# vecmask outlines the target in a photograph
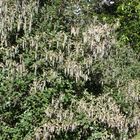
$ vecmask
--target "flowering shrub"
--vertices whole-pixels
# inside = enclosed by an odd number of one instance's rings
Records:
[[[123,10],[123,1],[118,7],[115,12],[119,15],[116,20],[113,16],[110,23],[106,21],[108,14],[103,17],[104,22],[101,21],[102,15],[99,16],[92,12],[90,3],[84,1],[78,2],[69,2],[57,0],[56,2],[48,1],[25,1],[19,2],[7,0],[1,2],[0,9],[1,19],[0,26],[2,27],[0,36],[1,40],[0,45],[0,79],[1,83],[0,90],[0,114],[1,126],[0,131],[2,140],[10,139],[14,140],[23,139],[79,139],[105,140],[110,139],[122,140],[127,139],[136,134],[140,126],[140,82],[139,78],[140,74],[140,66],[138,54],[133,48],[131,41],[126,42],[123,37],[128,38],[129,34],[127,34],[125,29],[130,27],[129,24],[125,27],[123,26],[126,22]],[[137,47],[139,42],[135,42]],[[124,31],[122,34],[118,31]]]

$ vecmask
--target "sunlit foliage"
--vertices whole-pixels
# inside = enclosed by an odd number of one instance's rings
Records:
[[[127,139],[135,135],[139,129],[140,125],[140,73],[139,50],[139,24],[138,20],[140,15],[138,1],[118,1],[113,8],[109,12],[105,7],[100,7],[100,12],[97,12],[95,8],[99,3],[84,0],[80,1],[50,0],[43,1],[39,0],[29,0],[17,1],[5,0],[0,3],[0,13],[1,17],[0,24],[0,102],[0,119],[1,123],[0,132],[0,140],[6,140],[33,139],[37,140],[42,139],[46,140],[48,139],[67,140],[74,139],[78,140],[82,139],[86,140],[122,140]]]

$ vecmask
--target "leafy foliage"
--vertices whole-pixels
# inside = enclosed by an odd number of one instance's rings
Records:
[[[119,14],[119,18],[121,26],[119,30],[119,35],[122,41],[126,42],[124,43],[129,43],[132,47],[135,50],[139,53],[140,49],[139,51],[140,41],[139,43],[140,39],[139,36],[140,32],[139,34],[140,28],[139,30],[140,24],[139,26],[140,14],[140,7],[139,0],[134,1],[128,0],[130,1],[126,1],[122,2],[122,3],[118,8],[117,13]]]
[[[0,90],[0,119],[1,123],[0,132],[0,139],[4,140],[9,139],[13,140],[24,139],[68,139],[107,140],[121,140],[129,138],[136,134],[140,126],[140,84],[139,41],[139,1],[120,1],[109,11],[102,6],[99,14],[93,7],[99,4],[94,1],[67,1],[63,0],[51,1],[22,1],[22,2],[6,0],[2,2],[0,11],[2,16],[0,24],[2,28],[0,36],[1,40],[0,45],[0,79],[1,83]]]

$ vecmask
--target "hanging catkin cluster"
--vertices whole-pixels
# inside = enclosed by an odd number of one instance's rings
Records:
[[[82,132],[80,132],[81,134],[77,139],[81,139],[79,138],[82,137],[82,133],[88,131],[86,130],[90,128],[84,128],[84,122],[82,123],[78,121],[78,114],[83,114],[85,120],[87,120],[89,124],[96,125],[96,123],[103,124],[101,125],[105,124],[106,125],[106,129],[111,128],[113,131],[113,129],[120,134],[123,133],[127,134],[128,132],[128,125],[130,122],[120,112],[120,110],[113,98],[112,98],[107,95],[94,99],[93,96],[89,96],[89,102],[86,102],[84,98],[78,101],[73,99],[68,109],[66,110],[63,109],[62,99],[64,95],[61,95],[59,99],[55,100],[56,99],[52,99],[52,104],[46,108],[48,109],[45,110],[46,116],[46,124],[44,121],[44,125],[37,129],[35,135],[35,139],[39,138],[45,140],[50,138],[51,139],[55,139],[55,136],[60,135],[64,132],[66,133],[69,132],[76,132],[80,127]],[[113,133],[109,133],[107,132],[102,136],[102,140],[105,140],[109,138],[113,140],[115,137]]]
[[[15,36],[17,37],[18,32],[22,29],[24,32],[24,34],[30,33],[32,29],[32,25],[34,13],[37,13],[38,11],[38,1],[34,0],[30,0],[28,1],[24,0],[20,1],[12,0],[14,1],[5,0],[0,2],[1,7],[0,10],[0,15],[1,20],[0,23],[1,31],[0,29],[1,34],[0,35],[1,43],[0,45],[5,47],[8,46],[9,46],[9,33],[16,31],[17,34]]]
[[[37,57],[40,49],[43,49],[42,55],[40,59],[42,59],[43,60],[45,64],[50,65],[58,72],[63,71],[65,75],[75,79],[77,81],[81,79],[87,80],[91,70],[91,68],[96,60],[103,60],[104,58],[109,56],[108,54],[111,48],[114,44],[115,43],[115,39],[112,35],[113,31],[109,25],[104,25],[95,23],[97,24],[93,25],[87,26],[83,30],[72,27],[71,34],[71,35],[67,34],[64,32],[58,32],[53,39],[46,39],[48,38],[47,34],[43,33],[39,37],[39,34],[32,38],[28,38],[28,42],[29,42],[31,48],[35,50],[35,60],[37,60]],[[78,33],[77,30],[81,30],[82,34]],[[39,47],[41,43],[42,46],[43,44],[43,48]],[[71,36],[74,36],[75,39],[72,39]],[[36,71],[35,69],[35,73],[36,75]],[[39,41],[42,40],[43,42]],[[38,67],[37,64],[36,67]]]
[[[38,1],[31,1],[33,0],[28,1],[24,0],[20,2],[18,1],[10,1],[6,0],[1,3],[2,6],[1,11],[2,18],[1,25],[1,36],[0,34],[1,42],[1,48],[6,51],[6,55],[14,58],[19,55],[20,59],[20,64],[14,64],[19,66],[19,68],[16,66],[18,72],[23,74],[23,71],[29,71],[25,69],[25,65],[23,59],[24,59],[23,54],[19,54],[20,49],[26,50],[28,48],[30,54],[34,53],[34,58],[36,61],[32,67],[34,67],[34,74],[37,75],[38,69],[40,63],[44,63],[46,65],[52,65],[52,66],[56,72],[56,74],[63,71],[66,76],[69,76],[77,81],[81,79],[87,81],[91,72],[92,66],[94,65],[94,61],[107,57],[111,47],[115,43],[115,39],[112,34],[113,32],[113,28],[106,24],[102,24],[98,23],[98,21],[86,26],[82,29],[79,27],[71,26],[71,33],[67,34],[67,33],[61,31],[57,33],[53,38],[49,37],[45,32],[37,34],[37,32],[35,36],[30,35],[32,28],[33,18],[35,14],[38,10]],[[14,39],[16,43],[11,42],[10,35],[14,33]],[[19,35],[22,31],[24,35],[20,38]],[[4,48],[8,46],[11,49]],[[41,56],[39,55],[41,51]],[[5,60],[8,61],[10,60]]]

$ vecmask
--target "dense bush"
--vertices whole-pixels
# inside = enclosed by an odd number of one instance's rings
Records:
[[[138,20],[140,15],[139,10],[139,5],[138,1],[119,1],[108,11],[105,7],[100,7],[99,12],[92,8],[99,4],[92,1],[88,2],[83,0],[79,2],[75,1],[63,1],[59,0],[55,1],[39,1],[26,0],[21,2],[6,0],[1,3],[1,11],[2,19],[0,23],[1,27],[0,58],[0,79],[1,83],[0,90],[0,119],[1,123],[0,132],[0,140],[39,139],[66,139],[110,140],[122,140],[127,139],[136,134],[140,126],[140,80],[139,41],[139,24]]]

